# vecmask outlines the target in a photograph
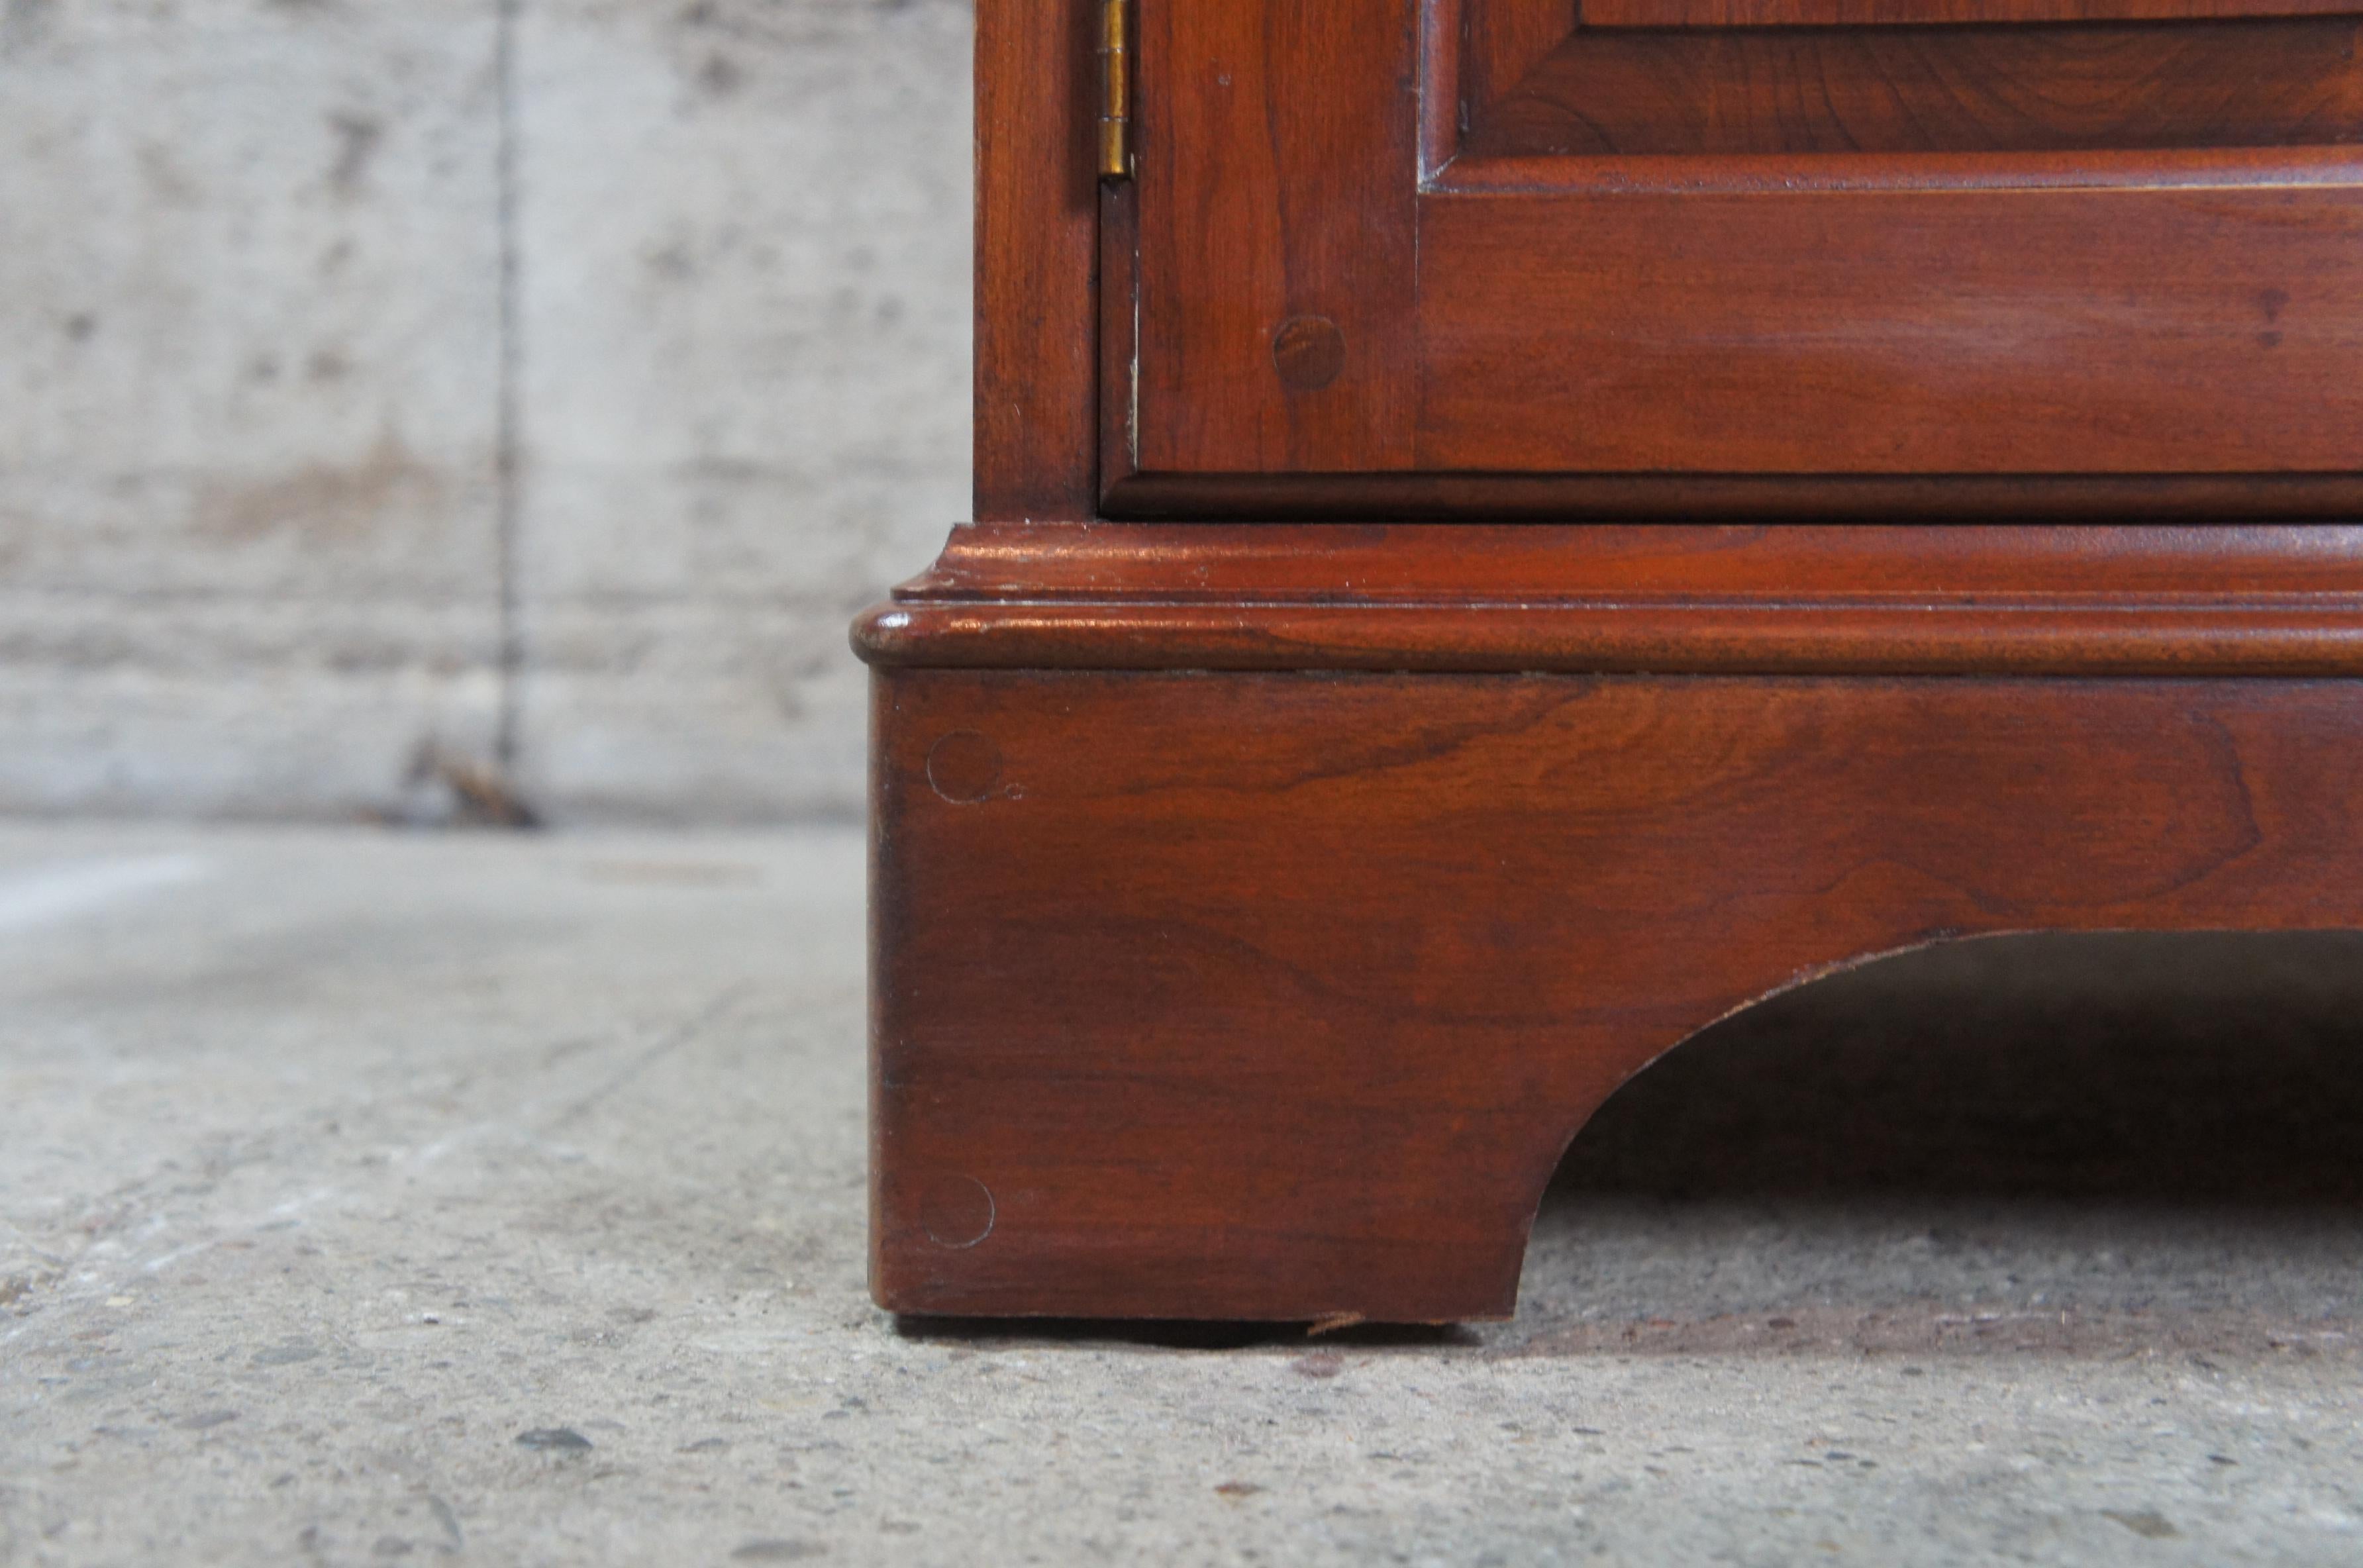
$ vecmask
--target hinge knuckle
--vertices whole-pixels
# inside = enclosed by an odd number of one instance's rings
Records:
[[[1099,56],[1101,68],[1098,154],[1098,172],[1103,179],[1126,180],[1133,175],[1130,139],[1131,99],[1127,0],[1101,0]]]

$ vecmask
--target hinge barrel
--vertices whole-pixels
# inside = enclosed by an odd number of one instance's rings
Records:
[[[1097,169],[1102,179],[1123,180],[1132,177],[1130,138],[1131,101],[1127,8],[1127,0],[1102,0],[1100,10],[1100,37],[1101,90]]]

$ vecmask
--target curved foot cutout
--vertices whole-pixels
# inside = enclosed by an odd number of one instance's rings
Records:
[[[878,675],[872,1287],[890,1309],[928,1314],[1431,1321],[1508,1315],[1533,1209],[1574,1130],[1633,1072],[1718,1019],[1824,972],[1925,943],[2003,932],[2363,928],[2363,812],[2357,811],[2363,686],[2213,681],[1101,674],[894,669]],[[996,762],[991,789],[946,790],[937,777],[948,740]]]

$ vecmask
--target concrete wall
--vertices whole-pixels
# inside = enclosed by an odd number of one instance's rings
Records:
[[[860,801],[862,680],[845,646],[846,619],[882,585],[922,566],[967,503],[969,13],[950,0],[0,0],[0,812],[436,819],[506,790],[548,818],[743,821],[853,812]]]

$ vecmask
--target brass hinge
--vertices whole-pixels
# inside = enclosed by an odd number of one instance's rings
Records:
[[[1127,35],[1127,0],[1101,0],[1099,55],[1101,66],[1098,171],[1103,180],[1129,180],[1133,171],[1130,140],[1131,97]]]

